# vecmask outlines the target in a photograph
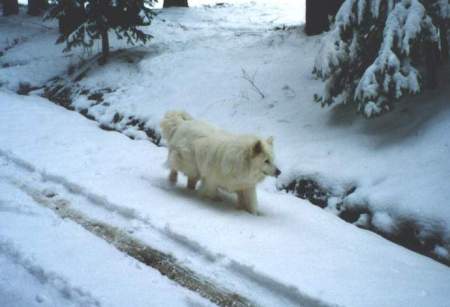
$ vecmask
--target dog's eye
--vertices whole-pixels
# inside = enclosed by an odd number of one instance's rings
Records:
[[[270,164],[270,161],[268,160],[263,161],[267,164]]]

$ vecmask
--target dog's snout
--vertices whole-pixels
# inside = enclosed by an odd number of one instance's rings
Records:
[[[275,176],[278,177],[281,173],[281,171],[277,168],[275,172]]]

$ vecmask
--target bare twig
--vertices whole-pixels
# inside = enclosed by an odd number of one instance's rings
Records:
[[[263,92],[261,90],[255,83],[256,70],[254,74],[250,76],[250,74],[243,68],[241,68],[242,72],[242,76],[244,80],[247,80],[250,84],[261,97],[263,100],[265,97],[265,96]]]

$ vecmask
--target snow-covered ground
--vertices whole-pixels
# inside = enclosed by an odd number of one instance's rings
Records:
[[[110,245],[87,232],[79,225],[61,219],[47,209],[37,206],[35,200],[9,181],[12,177],[5,178],[9,167],[2,154],[0,189],[0,306],[129,306],[131,301],[131,306],[184,306],[197,303],[201,306],[209,305],[208,301],[162,277],[158,272],[141,264],[136,260],[123,254]],[[11,170],[17,175],[17,171]]]
[[[166,282],[153,276],[153,271],[120,253],[100,239],[94,237],[69,221],[59,219],[38,204],[39,197],[30,198],[26,195],[45,195],[54,198],[90,217],[120,228],[147,244],[175,256],[182,263],[258,304],[276,306],[300,305],[309,306],[341,305],[346,306],[409,306],[413,305],[446,306],[450,297],[450,270],[443,265],[398,246],[374,234],[357,228],[316,207],[308,206],[304,201],[269,188],[260,189],[260,217],[232,208],[231,200],[220,203],[207,202],[180,186],[172,188],[166,182],[167,171],[163,166],[166,150],[145,141],[133,141],[118,133],[101,131],[93,122],[42,99],[2,93],[0,97],[0,131],[8,131],[0,136],[1,190],[1,246],[8,259],[32,273],[34,266],[56,278],[46,282],[46,287],[60,281],[84,298],[100,304],[123,306],[123,300],[133,299],[133,305],[165,299],[174,292]],[[170,297],[183,303],[184,295]]]
[[[38,87],[91,55],[79,49],[63,55],[61,45],[52,45],[57,36],[56,23],[23,16],[0,18],[0,143],[0,306],[4,297],[7,305],[123,305],[123,301],[146,305],[169,300],[175,304],[206,305],[208,301],[159,275],[157,271],[136,261],[69,219],[62,220],[29,194],[52,195],[83,215],[124,230],[147,245],[174,256],[178,262],[217,284],[258,304],[268,306],[304,305],[381,306],[447,306],[450,299],[450,271],[447,267],[393,244],[378,236],[341,221],[333,215],[274,188],[303,176],[314,178],[339,197],[350,187],[357,187],[353,193],[343,199],[344,206],[369,208],[374,212],[371,223],[385,233],[395,232],[402,220],[416,221],[422,238],[437,234],[443,239],[432,246],[439,257],[450,260],[450,163],[448,159],[450,152],[450,91],[448,79],[444,79],[441,89],[402,103],[396,111],[381,118],[368,121],[358,117],[348,108],[321,109],[311,98],[323,86],[310,75],[321,37],[306,37],[299,27],[304,19],[303,1],[242,1],[218,6],[201,6],[199,1],[190,9],[162,10],[148,31],[156,37],[148,46],[132,48],[126,53],[114,53],[111,62],[103,67],[94,66],[75,87],[93,92],[108,87],[100,103],[75,93],[73,105],[78,110],[87,109],[89,115],[105,125],[113,124],[116,113],[123,115],[114,125],[124,127],[129,116],[144,118],[148,126],[156,128],[166,110],[182,109],[232,131],[275,136],[275,152],[284,176],[277,181],[268,178],[259,189],[260,215],[255,217],[232,209],[231,200],[219,203],[206,202],[181,187],[171,188],[166,184],[165,149],[146,142],[144,133],[131,129],[124,133],[143,140],[132,141],[121,134],[99,130],[95,123],[35,96],[23,97],[12,94],[24,83]],[[113,50],[125,47],[122,42],[113,41]],[[27,292],[20,286],[26,282]]]

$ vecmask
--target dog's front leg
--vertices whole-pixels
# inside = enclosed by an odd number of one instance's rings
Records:
[[[252,214],[256,214],[257,212],[257,200],[256,189],[257,188],[254,187],[247,189],[238,192],[238,208],[240,208],[244,209],[250,213]]]
[[[215,200],[219,200],[219,198],[217,194],[217,186],[208,181],[204,179],[202,179],[202,183],[199,190],[200,195],[203,197]]]

